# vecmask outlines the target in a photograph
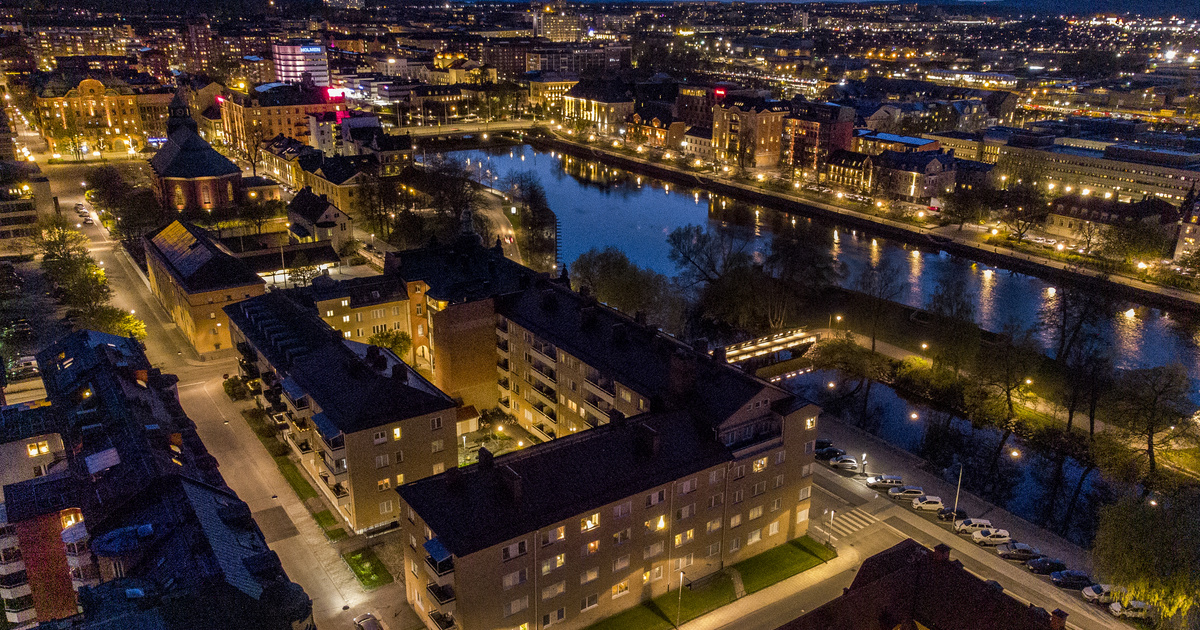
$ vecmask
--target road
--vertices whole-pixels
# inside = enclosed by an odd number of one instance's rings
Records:
[[[390,630],[407,630],[421,625],[405,601],[402,580],[369,593],[362,589],[333,546],[329,544],[305,507],[279,472],[271,457],[239,415],[250,404],[230,402],[222,388],[223,375],[237,372],[236,358],[201,362],[148,287],[130,259],[98,224],[81,228],[90,239],[92,255],[104,266],[114,293],[112,305],[132,311],[146,322],[148,335],[144,345],[152,365],[179,377],[178,391],[181,405],[196,425],[199,434],[209,452],[217,459],[226,482],[249,506],[273,550],[277,552],[288,575],[305,589],[314,602],[314,613],[318,627],[350,627],[353,616],[370,611],[388,622]],[[87,167],[76,165],[42,166],[65,213],[84,198],[80,182]]]
[[[389,128],[390,133],[409,135],[415,137],[420,137],[485,133],[499,133],[509,131],[531,129],[537,122],[532,120],[510,120],[512,121],[480,122],[459,122],[441,125],[410,126]]]

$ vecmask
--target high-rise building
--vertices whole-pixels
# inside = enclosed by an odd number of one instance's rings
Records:
[[[324,46],[317,42],[302,40],[291,40],[272,45],[276,81],[287,83],[299,83],[308,78],[315,86],[325,87],[329,86],[329,65]]]
[[[203,73],[208,71],[211,65],[215,61],[214,54],[213,32],[204,16],[191,21],[187,25],[187,33],[184,45],[184,65],[189,72],[198,73]]]
[[[564,9],[565,7],[547,4],[533,12],[533,23],[535,35],[553,42],[577,42],[581,40],[583,31],[581,16],[576,12]]]

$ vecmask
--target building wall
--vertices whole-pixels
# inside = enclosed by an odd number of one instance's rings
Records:
[[[156,179],[155,184],[164,207],[180,210],[189,209],[203,209],[207,210],[237,205],[241,199],[242,189],[242,173],[233,173],[219,177],[210,177],[191,179],[167,178]]]
[[[612,134],[621,126],[634,109],[634,102],[606,103],[568,96],[564,96],[564,117],[569,120],[584,120],[590,123],[599,133]]]
[[[1056,189],[1067,192],[1067,186],[1080,192],[1087,189],[1090,194],[1107,195],[1124,202],[1141,200],[1147,196],[1157,197],[1174,204],[1179,204],[1194,186],[1200,187],[1200,171],[1181,169],[1114,160],[1029,148],[1004,145],[999,147],[995,176],[1004,187],[1027,175],[1034,175],[1039,183],[1055,184]]]
[[[46,434],[0,445],[0,503],[3,503],[3,486],[21,482],[45,475],[52,463],[65,458],[61,436],[57,434]]]
[[[68,154],[71,150],[72,138],[81,145],[86,143],[88,153],[98,147],[106,151],[129,150],[131,142],[135,150],[141,150],[149,137],[165,137],[165,120],[168,106],[173,96],[171,92],[144,94],[122,93],[94,79],[85,79],[61,97],[37,98],[35,105],[42,119],[41,132],[53,152]]]
[[[435,385],[452,396],[462,399],[464,405],[472,405],[481,410],[497,406],[496,376],[497,372],[496,357],[492,349],[496,347],[496,318],[493,301],[489,298],[465,303],[441,306],[435,303],[431,312],[430,306],[431,300],[426,300],[425,314],[433,313],[428,317],[416,314],[414,303],[413,322],[422,323],[436,332],[429,338]]]
[[[777,165],[781,156],[781,139],[783,131],[783,112],[768,111],[760,112],[752,110],[745,113],[737,107],[714,106],[713,138],[717,159],[751,168],[769,168]]]
[[[366,343],[370,336],[385,329],[402,331],[410,334],[409,311],[408,300],[397,300],[353,307],[348,296],[316,302],[316,307],[320,316],[329,326],[341,332],[345,338]],[[412,362],[412,350],[409,355],[401,358],[407,362]]]
[[[221,107],[222,117],[230,145],[245,154],[255,142],[260,142],[274,137],[279,134],[296,139],[304,143],[308,143],[308,115],[317,113],[342,111],[346,106],[341,102],[298,105],[274,106],[259,106],[252,100],[246,104],[239,103],[237,99],[227,97]]]
[[[73,587],[65,549],[61,537],[63,526],[59,513],[55,512],[13,524],[19,543],[28,578],[31,598],[38,620],[43,621],[68,617],[77,614],[76,592]]]
[[[151,247],[147,247],[147,273],[152,291],[162,304],[185,337],[197,352],[203,356],[213,353],[226,351],[233,347],[228,317],[222,310],[224,306],[265,293],[265,285],[260,283],[194,294],[190,294],[175,280],[166,264]]]

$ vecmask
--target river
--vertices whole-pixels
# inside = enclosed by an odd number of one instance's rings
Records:
[[[677,273],[669,258],[666,237],[674,228],[692,224],[732,230],[752,239],[753,246],[763,251],[769,242],[772,225],[785,230],[792,220],[774,211],[736,202],[698,189],[681,187],[586,160],[520,146],[496,151],[456,151],[448,155],[467,164],[483,180],[501,188],[508,174],[525,171],[534,172],[545,188],[550,206],[557,214],[560,230],[560,259],[569,264],[588,249],[613,246],[625,252],[635,264],[669,275]],[[925,307],[942,273],[958,273],[966,277],[978,324],[995,332],[1011,321],[1032,329],[1037,323],[1039,310],[1056,297],[1053,285],[1039,278],[992,267],[937,251],[934,247],[914,248],[903,243],[800,217],[791,217],[813,224],[817,231],[826,231],[813,245],[828,248],[844,270],[841,282],[849,287],[867,265],[887,260],[908,274],[898,301],[913,307]],[[1144,367],[1180,361],[1195,379],[1200,379],[1200,326],[1194,318],[1136,304],[1122,303],[1101,326],[1100,333],[1111,342],[1119,367]]]

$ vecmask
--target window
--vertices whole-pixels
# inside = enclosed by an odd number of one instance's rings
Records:
[[[797,510],[797,517],[796,521],[798,524],[803,522],[808,519],[809,508],[802,509]]]
[[[752,464],[752,471],[756,473],[760,472],[766,468],[768,461],[768,457],[763,457],[755,460]]]
[[[49,446],[48,441],[40,441],[35,443],[29,443],[27,446],[27,452],[29,457],[36,457],[40,455],[44,455],[49,453]]]
[[[678,490],[678,494],[687,494],[695,490],[697,486],[697,482],[696,478],[692,478],[679,484]]]
[[[745,475],[745,465],[740,465],[733,468],[733,479],[737,480],[743,478]]]
[[[400,440],[402,435],[402,431],[401,427],[397,427],[393,429],[393,440]],[[402,461],[401,459],[397,461]]]
[[[599,541],[595,540],[590,542],[583,546],[582,551],[582,556],[589,556],[598,552],[599,550]]]
[[[598,512],[582,519],[580,527],[581,532],[591,531],[599,526],[599,514]]]
[[[442,418],[439,416],[431,419],[431,430],[438,430],[442,428]]]
[[[391,486],[391,482],[390,477],[386,479],[382,479],[377,482],[377,491],[384,491],[389,490]]]
[[[542,589],[541,594],[541,600],[547,600],[557,596],[565,592],[565,582],[561,581]]]
[[[662,502],[665,500],[665,490],[659,490],[648,495],[647,494],[646,506],[650,507]]]
[[[343,321],[344,323],[348,323],[350,320],[350,316],[348,315],[344,315],[343,317]]]
[[[515,571],[504,576],[502,579],[503,588],[507,590],[515,586],[525,583],[528,578],[528,568],[522,568],[521,570]]]
[[[777,498],[772,501],[771,511],[777,511],[781,509],[782,505],[782,499]]]
[[[776,488],[783,486],[784,482],[784,474],[778,474],[775,478],[773,487]]]
[[[810,498],[811,494],[811,486],[805,486],[799,490],[799,495],[798,500],[802,501]]]
[[[613,510],[613,514],[614,518],[619,518],[631,514],[631,502],[628,501],[614,506]]]
[[[528,596],[525,596],[519,599],[514,600],[504,605],[503,610],[503,616],[508,617],[525,610],[528,608]]]
[[[815,441],[810,441],[805,444],[805,451],[804,449],[805,454],[813,454],[815,451]]]
[[[404,484],[405,475],[402,472],[401,474],[397,474],[396,479],[396,485],[397,487]]]
[[[779,533],[779,522],[775,521],[770,524],[768,530],[768,535],[775,535]]]
[[[805,425],[806,429],[811,430],[816,428],[817,417],[810,417],[805,420]]]
[[[360,311],[359,313],[355,313],[355,321],[358,322],[362,322],[363,320],[363,315]]]
[[[743,489],[739,489],[734,491],[732,498],[732,503],[735,504],[742,502],[743,498]]]
[[[740,526],[742,518],[740,514],[736,514],[730,517],[730,528],[735,528]]]
[[[612,587],[612,596],[614,599],[624,595],[628,593],[628,581],[623,581],[616,584]]]
[[[677,521],[686,519],[695,514],[695,504],[690,504],[683,507],[676,511],[676,519]]]
[[[660,531],[666,527],[665,515],[645,521],[645,526],[649,532]]]
[[[334,315],[334,311],[332,310],[326,310],[326,316],[329,317],[333,317]]]
[[[386,442],[386,433],[382,431],[376,431],[373,436],[373,443],[377,445]]]
[[[395,456],[395,463],[399,464],[404,462],[404,458],[403,451],[396,451]]]
[[[763,512],[763,506],[757,506],[750,509],[749,516],[749,520],[753,520],[762,516]]]
[[[437,453],[444,451],[444,444],[443,440],[439,439],[440,440],[433,440],[431,443],[431,453]]]
[[[565,554],[558,554],[547,559],[542,562],[541,571],[542,575],[546,575],[557,568],[562,567],[565,563]]]
[[[711,496],[709,500],[708,507],[713,508],[717,507],[723,504],[723,493],[718,493]]]
[[[776,454],[774,463],[777,465],[784,463],[785,459],[786,451],[781,451]]]
[[[626,568],[630,565],[630,555],[625,555],[620,557],[614,562],[613,569],[614,572],[622,570]]]
[[[706,533],[710,534],[720,529],[722,524],[722,519],[718,518],[709,521],[706,525]]]
[[[379,511],[381,515],[391,514],[392,510],[392,501],[388,500],[380,503]]]
[[[694,537],[694,529],[689,529],[684,532],[675,535],[675,547],[678,547],[691,541]]]
[[[549,545],[565,538],[565,526],[560,526],[544,532],[542,539],[543,546]]]
[[[598,579],[599,569],[598,567],[593,567],[580,574],[580,584],[586,584],[597,579]]]
[[[802,466],[801,473],[803,477],[812,476],[813,464],[806,464]]]
[[[752,488],[751,497],[762,495],[766,490],[767,482],[766,481],[756,483]]]
[[[694,560],[693,554],[690,553],[675,560],[672,564],[674,573],[693,565]]]
[[[761,539],[761,531],[759,528],[748,533],[747,540],[747,545],[750,545],[760,541]]]
[[[740,540],[738,537],[734,537],[730,542],[730,553],[736,553],[740,548]]]
[[[613,536],[614,545],[620,545],[624,543],[629,541],[631,537],[631,528],[626,528],[626,529],[616,533]]]
[[[502,560],[506,561],[513,558],[525,555],[527,552],[527,546],[526,541],[522,540],[507,546],[502,550]]]
[[[546,627],[565,619],[565,608],[560,608],[557,610],[543,615],[542,626]]]
[[[714,470],[709,473],[709,484],[714,485],[718,483],[723,480],[724,476],[724,472],[723,468],[718,470]]]
[[[379,319],[384,317],[386,312],[385,309],[379,308],[381,309],[372,309],[371,314],[373,319]]]
[[[389,466],[389,454],[382,454],[375,457],[375,464],[376,468],[381,468]]]
[[[664,542],[659,541],[644,548],[643,558],[646,559],[654,557],[661,554],[664,549]]]
[[[581,600],[581,611],[585,611],[598,606],[598,594],[591,594]]]

